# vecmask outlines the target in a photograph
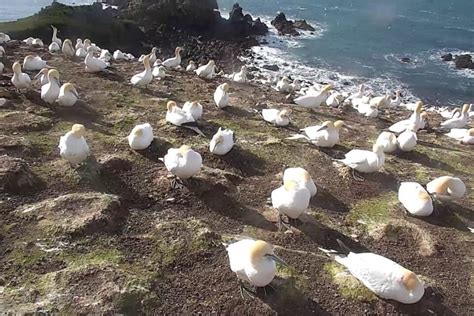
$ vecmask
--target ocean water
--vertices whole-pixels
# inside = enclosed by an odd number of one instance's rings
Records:
[[[258,66],[274,63],[280,66],[281,72],[312,81],[331,82],[336,86],[351,91],[360,83],[367,83],[377,94],[400,89],[407,99],[420,98],[434,105],[458,105],[465,102],[474,103],[474,70],[455,70],[453,64],[442,62],[439,57],[446,52],[467,53],[474,55],[474,0],[278,0],[239,0],[239,4],[248,12],[254,16],[260,16],[270,26],[270,20],[281,10],[291,19],[305,19],[318,28],[314,34],[305,33],[299,38],[279,37],[273,27],[267,38],[268,44],[253,49],[256,55],[262,58],[254,61]],[[12,20],[30,15],[49,4],[52,0],[0,0],[0,21]],[[219,6],[224,13],[229,11],[236,0],[218,0]],[[69,4],[85,4],[96,2],[93,0],[60,1]],[[412,61],[406,64],[399,61],[404,57],[409,57]]]
[[[306,34],[299,39],[291,38],[282,41],[274,33],[268,37],[269,44],[263,49],[254,49],[257,54],[273,59],[289,73],[298,74],[310,79],[331,82],[341,85],[341,81],[348,81],[353,83],[366,82],[379,92],[400,88],[406,96],[417,97],[436,105],[453,105],[465,102],[474,103],[474,70],[455,70],[453,64],[442,62],[439,57],[447,52],[474,54],[474,0],[468,0],[282,0],[240,0],[239,3],[245,11],[255,16],[262,16],[267,21],[271,20],[279,10],[286,13],[287,18],[305,19],[320,29],[315,35]],[[218,0],[221,10],[228,11],[232,8],[233,0]],[[413,61],[407,64],[399,62],[402,57],[408,57]],[[293,61],[290,66],[286,66],[289,60]]]

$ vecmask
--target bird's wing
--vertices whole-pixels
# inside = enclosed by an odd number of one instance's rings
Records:
[[[462,129],[452,128],[449,133],[446,134],[446,136],[459,140],[463,138],[466,134],[467,133],[467,129]]]

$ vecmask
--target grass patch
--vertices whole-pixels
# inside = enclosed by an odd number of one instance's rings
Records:
[[[394,207],[398,202],[396,193],[390,192],[374,198],[364,200],[356,203],[352,205],[352,209],[350,213],[346,219],[350,224],[354,225],[358,223],[366,225],[370,230],[372,226],[376,226],[379,224],[387,222],[391,218],[393,213],[392,211]]]

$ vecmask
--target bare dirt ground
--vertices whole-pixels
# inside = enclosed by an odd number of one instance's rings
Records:
[[[333,160],[353,148],[369,149],[381,130],[411,113],[386,109],[378,119],[364,119],[350,109],[340,111],[323,107],[315,111],[294,109],[291,128],[277,128],[263,122],[254,109],[285,106],[285,98],[266,86],[231,83],[231,107],[224,111],[214,108],[211,95],[223,78],[207,81],[183,72],[170,71],[164,81],[153,81],[148,90],[133,88],[128,83],[131,76],[143,70],[140,63],[112,63],[113,74],[86,74],[82,63],[70,61],[41,49],[11,47],[7,49],[7,60],[19,60],[31,52],[38,54],[59,70],[62,82],[72,81],[78,89],[82,100],[71,109],[43,103],[37,91],[20,94],[9,83],[10,69],[0,80],[0,96],[9,100],[0,110],[0,153],[23,159],[37,176],[34,188],[20,194],[3,190],[0,195],[0,310],[27,313],[38,311],[69,313],[178,314],[275,314],[358,315],[362,314],[473,315],[473,239],[468,227],[474,227],[474,194],[471,189],[462,201],[437,206],[435,215],[426,219],[413,218],[405,213],[396,196],[398,182],[413,180],[425,184],[436,176],[453,175],[460,177],[470,189],[474,186],[473,148],[458,144],[432,129],[419,132],[419,143],[413,152],[387,156],[386,165],[380,173],[367,175],[361,184],[333,165]],[[370,251],[389,257],[422,276],[427,288],[425,296],[419,303],[409,306],[378,299],[317,249],[336,247],[337,237],[358,251]],[[243,300],[239,295],[237,278],[229,269],[226,252],[221,242],[237,235],[263,239],[276,245],[276,251],[292,268],[280,270],[270,290],[254,299]],[[267,203],[271,191],[280,185],[282,169],[291,165],[308,169],[320,190],[312,200],[310,209],[292,231],[277,232],[276,213]],[[165,166],[159,161],[170,147],[187,144],[202,154],[205,168],[184,190],[172,190]],[[343,119],[348,126],[341,133],[341,144],[332,149],[321,150],[307,143],[284,140],[298,129],[327,120]],[[85,124],[92,155],[85,165],[74,170],[58,156],[58,139],[75,123]],[[201,128],[207,139],[188,130],[167,125],[164,120],[167,100],[201,102],[205,109]],[[123,139],[137,123],[150,122],[156,135],[152,146],[143,152],[132,152]],[[220,157],[209,154],[208,141],[220,126],[235,131],[236,146],[227,156]],[[441,118],[432,113],[430,126],[437,126]]]

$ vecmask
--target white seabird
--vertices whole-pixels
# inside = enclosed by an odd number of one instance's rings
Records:
[[[47,75],[48,79],[48,83],[42,86],[41,89],[41,99],[47,103],[52,104],[56,101],[59,96],[60,92],[59,77],[59,73],[56,69],[53,69],[49,70]]]
[[[154,139],[153,130],[149,123],[146,123],[135,126],[127,138],[130,147],[134,150],[143,150],[149,147]]]
[[[59,95],[57,100],[60,105],[65,106],[73,106],[77,101],[79,97],[78,93],[75,87],[72,83],[68,82],[69,83],[66,83],[61,86]]]
[[[433,210],[433,203],[431,198],[427,191],[419,184],[415,182],[402,182],[399,188],[398,193],[398,198],[401,203],[410,214],[423,217],[432,215]]]
[[[231,150],[234,145],[233,132],[232,130],[219,128],[218,132],[214,135],[210,142],[210,152],[216,155],[225,155]]]
[[[86,160],[86,159],[89,154],[89,147],[84,137],[85,133],[85,127],[80,124],[73,124],[71,131],[67,132],[65,135],[60,137],[59,147],[60,151],[60,156],[65,159],[69,161],[72,166],[76,166]]]
[[[227,107],[229,104],[229,97],[228,93],[229,85],[228,83],[224,83],[220,85],[219,85],[214,93],[214,100],[217,107],[221,109],[222,108]]]

